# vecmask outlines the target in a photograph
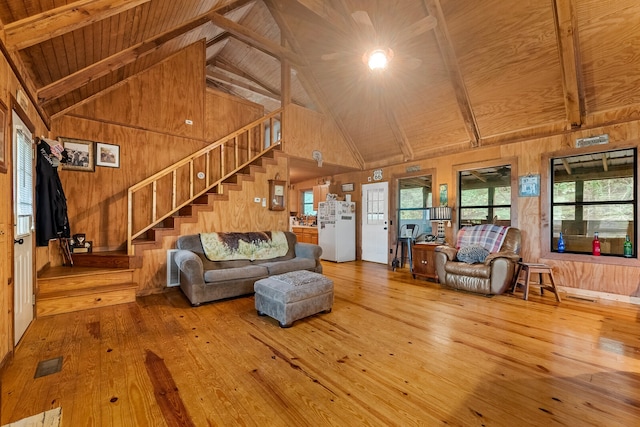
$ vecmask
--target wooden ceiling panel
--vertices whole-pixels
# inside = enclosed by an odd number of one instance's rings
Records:
[[[452,41],[481,137],[507,133],[517,127],[526,128],[559,120],[565,116],[562,70],[560,62],[552,8],[548,2],[506,2],[495,0],[483,4],[482,13],[477,13],[477,7],[471,4],[447,1],[444,11]]]
[[[252,30],[258,34],[277,43],[280,43],[281,39],[280,31],[273,18],[269,10],[263,2],[259,1],[248,5],[251,6],[251,13],[246,16],[241,18],[238,22],[245,27]]]
[[[595,0],[584,0],[577,3],[578,28],[584,77],[587,106],[587,111],[593,113],[617,108],[621,105],[640,104],[640,3],[636,1],[603,2]]]
[[[127,5],[121,0],[6,0],[0,3],[0,20],[6,29],[7,50],[28,70],[27,80],[46,114],[58,114],[95,97],[198,40],[207,40],[206,64],[218,74],[207,83],[264,106],[267,112],[279,105],[281,79],[280,55],[287,57],[292,69],[290,93],[294,103],[319,110],[330,117],[361,164],[374,165],[425,157],[448,150],[495,144],[565,131],[571,126],[596,126],[607,121],[622,121],[634,118],[640,107],[640,4],[637,0],[566,0],[507,2],[500,0],[484,0],[481,5],[453,0],[203,0],[195,1],[155,0]],[[69,24],[57,26],[43,42],[27,24],[29,18],[74,4]],[[361,59],[372,47],[391,47],[395,56],[385,73],[371,73]],[[85,22],[77,20],[84,8],[91,10]],[[113,14],[100,11],[106,5],[118,8]],[[213,10],[225,17],[205,15]],[[281,47],[282,35],[289,43]]]

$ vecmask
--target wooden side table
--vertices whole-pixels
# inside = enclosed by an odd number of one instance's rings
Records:
[[[434,243],[415,243],[413,246],[413,274],[414,278],[417,276],[426,278],[427,279],[431,279],[437,282],[438,278],[435,267],[435,249],[438,244]]]
[[[518,262],[518,269],[516,273],[516,280],[513,287],[512,292],[513,295],[518,287],[518,286],[522,286],[524,292],[523,299],[528,301],[529,288],[530,284],[539,285],[541,294],[542,296],[544,293],[544,289],[554,293],[557,301],[562,302],[558,292],[551,267],[545,264],[537,263]],[[530,280],[531,274],[537,274],[539,275],[539,283],[531,283]],[[550,284],[545,284],[543,278],[543,274],[549,274]],[[521,279],[520,275],[524,276]]]

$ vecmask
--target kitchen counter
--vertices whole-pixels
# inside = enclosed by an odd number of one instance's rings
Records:
[[[297,226],[292,226],[292,232],[297,236],[297,241],[303,243],[309,243],[318,244],[318,231],[317,226],[305,226],[299,225]]]

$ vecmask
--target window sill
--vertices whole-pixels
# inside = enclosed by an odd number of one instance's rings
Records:
[[[546,260],[576,262],[606,265],[615,265],[633,267],[640,267],[640,260],[637,258],[628,258],[613,256],[596,256],[585,254],[562,253],[550,252],[541,254],[541,261]]]

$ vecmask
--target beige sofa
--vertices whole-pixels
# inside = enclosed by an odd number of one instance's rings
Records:
[[[176,244],[178,250],[175,254],[175,261],[180,270],[180,288],[194,307],[204,303],[254,293],[254,283],[258,280],[274,275],[295,271],[306,270],[322,273],[322,267],[320,260],[322,250],[320,246],[313,244],[297,242],[296,235],[287,231],[285,234],[288,247],[285,255],[267,259],[237,259],[218,261],[211,261],[205,254],[201,239],[200,234],[187,235],[179,237]],[[233,235],[233,239],[242,240],[245,246],[253,241],[255,233],[223,233]]]
[[[448,287],[488,295],[501,294],[510,288],[514,279],[517,264],[520,259],[521,237],[520,229],[509,227],[498,251],[490,252],[483,262],[475,263],[462,262],[457,258],[459,248],[447,246],[438,246],[435,250],[435,265],[439,282]],[[473,227],[465,227],[458,233],[473,232]],[[460,234],[456,242],[460,242]]]

